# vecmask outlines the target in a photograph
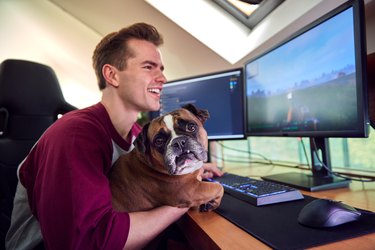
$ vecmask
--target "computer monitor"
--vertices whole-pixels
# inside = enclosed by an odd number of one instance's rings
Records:
[[[210,114],[210,118],[205,122],[204,126],[208,134],[208,140],[240,139],[245,137],[244,122],[244,109],[243,98],[244,94],[243,79],[243,68],[237,68],[229,70],[202,75],[171,81],[164,85],[161,96],[161,108],[159,112],[150,112],[150,118],[154,118],[158,116],[179,108],[186,104],[191,103],[202,109],[207,109]]]
[[[293,174],[274,175],[263,178],[312,191],[337,187],[348,186],[349,180],[337,178],[331,174],[330,158],[328,141],[328,137],[368,137],[368,126],[366,82],[366,52],[363,1],[348,1],[298,32],[272,49],[245,63],[246,121],[246,135],[251,136],[275,136],[310,137],[310,143],[313,175]]]

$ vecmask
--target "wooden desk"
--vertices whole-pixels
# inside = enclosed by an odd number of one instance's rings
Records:
[[[246,232],[236,226],[221,216],[214,212],[202,213],[191,209],[180,221],[180,225],[193,248],[196,249],[229,249],[233,250],[238,249],[250,249],[254,250],[261,249],[270,249],[269,247]],[[318,198],[325,198],[342,201],[347,204],[360,208],[375,211],[375,183],[366,183],[352,182],[349,188],[344,188],[315,192],[310,192],[302,191],[304,194]],[[328,244],[310,249],[359,250],[375,250],[375,233],[359,237]],[[261,165],[252,167],[245,166],[227,167],[223,171],[231,172],[252,177],[283,172],[300,171],[283,167],[272,167]]]

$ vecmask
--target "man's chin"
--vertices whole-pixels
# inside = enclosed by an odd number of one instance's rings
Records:
[[[156,104],[151,105],[150,111],[154,112],[155,111],[159,111],[161,107],[160,103],[159,102]]]
[[[161,107],[160,103],[151,103],[146,106],[144,106],[142,112],[152,112],[159,111]]]

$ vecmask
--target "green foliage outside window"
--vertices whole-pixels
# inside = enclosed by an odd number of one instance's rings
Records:
[[[303,138],[301,143],[301,138],[287,137],[248,137],[247,140],[235,140],[219,142],[221,146],[221,153],[214,152],[213,158],[217,157],[219,160],[223,157],[227,164],[231,162],[264,162],[271,161],[275,163],[281,163],[293,166],[310,164],[310,151],[309,138]],[[340,171],[351,170],[357,170],[375,173],[375,130],[371,128],[370,134],[368,138],[329,138],[331,162],[333,169],[340,169]],[[305,155],[304,146],[306,150]]]

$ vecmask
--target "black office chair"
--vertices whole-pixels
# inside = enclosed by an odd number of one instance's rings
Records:
[[[0,223],[1,237],[0,242],[4,242],[4,238],[10,224],[10,219],[17,182],[17,167],[27,155],[30,150],[45,130],[56,120],[59,114],[64,114],[76,108],[65,101],[57,78],[53,70],[48,66],[29,61],[8,59],[2,62],[0,66]]]

